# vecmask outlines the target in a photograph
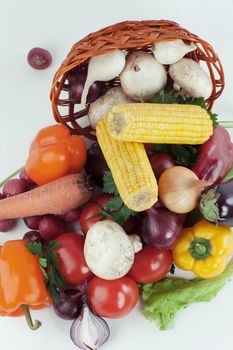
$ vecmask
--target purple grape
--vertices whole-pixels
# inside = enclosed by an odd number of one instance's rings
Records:
[[[19,178],[23,180],[27,183],[28,189],[30,189],[36,186],[36,185],[30,178],[27,173],[25,169],[24,169],[20,172],[19,177]]]
[[[87,75],[87,71],[83,70],[75,70],[70,73],[69,78],[69,96],[70,100],[74,103],[80,103],[83,90]],[[87,102],[91,103],[95,101],[98,97],[100,97],[103,90],[104,83],[99,81],[95,81],[91,86],[89,90],[87,98]]]
[[[14,228],[17,222],[17,220],[15,219],[7,219],[5,220],[1,220],[0,223],[0,232],[7,232]]]
[[[25,241],[28,243],[38,242],[42,243],[43,241],[38,231],[28,231],[28,232],[24,234],[23,239]]]
[[[77,289],[68,289],[66,290],[59,290],[59,303],[54,305],[53,304],[55,313],[60,317],[67,320],[72,320],[78,317],[81,311],[82,307],[82,293]]]
[[[4,197],[7,197],[16,195],[27,191],[27,184],[25,180],[21,179],[11,179],[4,184],[3,189],[3,193]]]
[[[28,217],[24,218],[24,221],[27,227],[33,230],[38,230],[39,228],[39,223],[42,217],[43,216],[30,216],[32,217]]]
[[[0,232],[7,232],[14,228],[15,227],[17,223],[17,219],[8,219],[4,220],[0,220]],[[0,195],[0,200],[5,198],[3,194],[1,192]]]
[[[140,235],[146,244],[160,248],[170,248],[173,244],[177,238],[181,231],[183,227],[184,215],[176,214],[165,208],[160,207],[156,208],[153,207],[145,211],[145,215],[142,222],[141,231]]]
[[[68,222],[72,223],[78,221],[80,218],[81,210],[80,208],[76,208],[71,210],[65,214],[61,215],[59,215],[60,218],[65,221]]]
[[[52,216],[43,216],[40,221],[39,224],[39,231],[40,235],[43,239],[47,241],[55,239],[62,234],[66,232],[67,232],[67,227],[64,221],[59,218],[60,217]]]
[[[27,56],[27,60],[30,66],[35,69],[40,70],[46,69],[47,68],[51,65],[52,61],[52,57],[49,51],[45,49],[37,47],[31,49],[28,54]]]

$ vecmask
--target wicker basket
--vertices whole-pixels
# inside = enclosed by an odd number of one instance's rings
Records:
[[[151,44],[161,41],[167,41],[177,39],[182,39],[188,42],[194,42],[198,49],[185,56],[193,59],[198,62],[203,60],[208,67],[209,73],[213,83],[213,90],[211,95],[206,102],[209,110],[211,109],[214,102],[221,94],[224,88],[224,74],[222,66],[218,56],[210,44],[182,27],[173,21],[161,20],[149,20],[147,21],[127,21],[115,24],[90,34],[75,44],[74,44],[65,60],[54,76],[51,92],[52,109],[56,121],[68,126],[72,133],[80,134],[90,139],[94,140],[95,136],[90,125],[84,127],[80,125],[80,121],[87,116],[88,108],[88,104],[85,109],[76,111],[76,106],[69,100],[68,93],[68,83],[67,79],[69,71],[77,67],[85,67],[91,57],[109,52],[115,49],[127,49],[127,51],[138,49],[150,50]],[[117,78],[113,81],[106,83],[108,85],[115,86],[119,84],[119,79]]]

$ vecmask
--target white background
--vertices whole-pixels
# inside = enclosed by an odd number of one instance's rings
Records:
[[[211,43],[221,58],[226,73],[226,87],[224,93],[214,107],[214,111],[220,114],[220,119],[225,120],[233,119],[233,52],[232,48],[233,26],[232,18],[233,12],[233,0],[205,0],[145,0],[141,1],[119,0],[88,0],[84,1],[74,0],[0,0],[0,158],[0,180],[25,163],[31,140],[40,128],[53,123],[49,97],[49,92],[53,75],[73,44],[87,34],[107,25],[124,20],[157,19],[167,19],[174,20]],[[232,328],[233,324],[233,280],[219,294],[212,302],[193,305],[178,314],[173,331],[161,332],[141,315],[139,308],[124,319],[109,322],[112,333],[110,340],[103,348],[107,350],[128,349],[140,350],[144,348],[170,350],[192,350],[209,348],[213,350],[232,350],[233,346]],[[69,337],[70,322],[58,319],[50,309],[33,313],[33,317],[38,317],[44,324],[36,333],[29,330],[23,318],[0,318],[0,347],[5,350],[42,349],[76,349]],[[47,71],[35,71],[28,66],[26,60],[27,52],[36,45],[50,50],[54,59],[53,64]],[[27,230],[22,223],[13,233],[1,234],[0,243],[20,236]]]

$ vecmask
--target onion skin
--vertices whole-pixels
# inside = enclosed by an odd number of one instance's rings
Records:
[[[141,232],[140,236],[148,245],[160,248],[169,248],[173,245],[181,231],[183,227],[184,215],[179,215],[172,212],[165,208],[161,207],[157,208],[153,207],[148,210],[145,213],[141,228]]]
[[[175,166],[168,169],[163,172],[159,179],[158,186],[160,199],[167,208],[175,213],[182,214],[188,213],[194,209],[197,205],[200,198],[201,194],[205,187],[209,186],[214,182],[211,180],[207,181],[203,180],[199,180],[196,174],[191,170],[185,167],[179,166]]]
[[[73,323],[71,327],[70,334],[71,339],[76,346],[80,349],[87,350],[96,350],[104,344],[109,338],[110,332],[107,322],[103,318],[98,316],[91,311],[88,305],[84,302],[81,313],[78,317]]]

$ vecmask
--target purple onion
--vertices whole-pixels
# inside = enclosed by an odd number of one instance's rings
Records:
[[[92,312],[87,304],[84,301],[83,307],[81,313],[77,319],[73,323],[71,327],[70,334],[71,338],[75,345],[84,350],[96,350],[108,340],[110,334],[110,330],[105,320]]]
[[[162,248],[170,248],[176,240],[181,231],[183,227],[184,215],[176,214],[165,208],[160,207],[156,208],[153,207],[146,211],[143,220],[141,228],[141,232],[140,236],[141,236],[145,243],[152,246]]]

